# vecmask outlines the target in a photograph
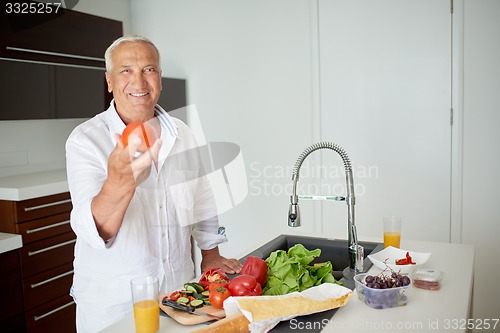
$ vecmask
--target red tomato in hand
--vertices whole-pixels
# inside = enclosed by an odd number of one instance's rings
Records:
[[[231,294],[228,289],[227,289],[223,287],[219,287],[210,292],[209,297],[209,301],[211,305],[217,308],[223,308],[223,304],[224,300],[231,296]]]
[[[140,138],[142,142],[137,151],[143,152],[150,148],[155,142],[157,137],[156,132],[150,124],[141,122],[133,122],[128,124],[124,130],[121,136],[122,141],[125,147],[128,147],[129,136],[133,134],[134,135]]]
[[[227,280],[218,280],[211,282],[208,287],[208,291],[211,292],[216,289],[222,287],[227,288],[229,281]]]
[[[231,280],[228,286],[229,292],[230,290],[231,295],[236,296],[258,296],[262,295],[262,288],[260,284],[256,280],[253,276],[249,275],[239,275]]]

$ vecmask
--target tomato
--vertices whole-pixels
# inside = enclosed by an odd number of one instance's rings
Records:
[[[209,301],[211,305],[217,308],[223,308],[223,304],[224,300],[231,296],[231,294],[228,289],[223,287],[219,287],[210,292],[209,297]]]
[[[253,276],[249,275],[239,275],[231,280],[228,286],[229,292],[230,290],[231,295],[236,296],[257,296],[262,295],[262,288],[260,284],[256,280]]]
[[[222,269],[218,268],[209,268],[204,272],[199,281],[199,283],[205,287],[205,289],[207,289],[210,283],[215,281],[218,280],[229,280],[228,276],[225,273]]]
[[[230,281],[226,280],[217,280],[212,282],[211,282],[208,287],[208,291],[211,292],[216,289],[220,287],[228,288],[227,287]]]
[[[240,273],[242,275],[252,275],[257,281],[261,286],[265,284],[267,277],[268,266],[264,260],[256,256],[247,257],[243,266]]]
[[[173,301],[177,301],[178,299],[181,295],[179,291],[174,291],[169,297],[169,299]]]
[[[129,137],[132,134],[139,137],[142,142],[137,151],[143,152],[150,148],[156,140],[157,135],[154,129],[150,124],[141,122],[132,122],[128,124],[122,133],[121,138],[123,143],[125,147],[128,146]]]

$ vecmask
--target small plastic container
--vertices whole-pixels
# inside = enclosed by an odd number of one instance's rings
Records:
[[[394,307],[403,306],[407,304],[408,296],[404,293],[409,287],[409,285],[401,287],[382,289],[378,289],[370,288],[365,285],[365,278],[368,274],[364,273],[362,274],[358,274],[354,277],[355,285],[358,296],[359,299],[369,306],[376,309],[382,309]]]
[[[443,273],[440,271],[429,269],[416,269],[412,275],[413,285],[418,288],[430,290],[438,290],[441,288],[441,284]]]

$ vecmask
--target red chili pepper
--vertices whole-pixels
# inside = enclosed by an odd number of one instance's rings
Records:
[[[244,274],[253,276],[262,287],[266,283],[267,277],[268,266],[264,260],[256,256],[247,257],[243,266],[241,270],[240,274],[244,275]]]
[[[412,257],[410,255],[408,251],[405,258],[396,260],[396,265],[403,265],[416,264],[416,263],[412,261]]]
[[[204,272],[199,281],[199,283],[203,285],[206,288],[208,288],[209,284],[217,280],[229,280],[228,276],[225,273],[222,269],[218,268],[209,268]]]

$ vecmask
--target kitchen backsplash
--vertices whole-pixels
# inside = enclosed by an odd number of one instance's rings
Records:
[[[0,177],[11,176],[50,170],[65,169],[65,143],[68,136],[75,127],[87,119],[55,119],[53,120],[30,120],[8,121],[0,121]]]

